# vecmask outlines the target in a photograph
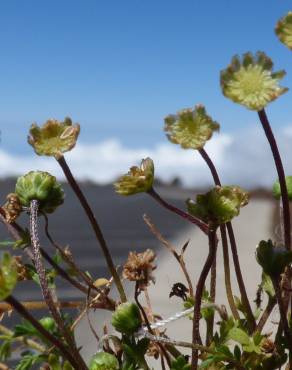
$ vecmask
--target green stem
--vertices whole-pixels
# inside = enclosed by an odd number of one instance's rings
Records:
[[[57,159],[57,160],[63,171],[65,175],[68,182],[72,188],[80,202],[87,216],[94,231],[96,237],[99,242],[102,251],[104,256],[107,263],[108,268],[114,280],[115,284],[117,288],[122,302],[127,302],[125,291],[120,278],[117,272],[114,264],[108,247],[102,232],[99,226],[92,210],[85,196],[81,190],[63,156]]]

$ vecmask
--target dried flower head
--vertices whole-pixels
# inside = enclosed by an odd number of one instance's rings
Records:
[[[241,59],[239,56],[234,56],[230,65],[225,70],[221,71],[221,76],[220,81],[223,94],[230,99],[235,102],[245,106],[249,109],[259,111],[263,109],[266,105],[285,93],[288,89],[280,86],[279,82],[285,75],[285,71],[272,72],[273,66],[273,61],[262,52],[257,52],[255,56],[250,53],[244,54]]]
[[[199,218],[208,223],[219,225],[231,221],[231,219],[239,214],[240,208],[244,206],[248,203],[249,197],[247,192],[243,191],[240,187],[236,186],[216,186],[210,191],[205,194],[199,194],[196,198],[196,203],[192,200],[187,200],[187,205],[189,213]]]
[[[153,270],[157,267],[153,263],[156,257],[155,253],[151,249],[147,249],[146,251],[142,253],[130,252],[128,258],[128,259],[123,268],[123,277],[131,281],[135,281],[139,283],[139,288],[142,290],[146,288],[149,285],[150,281],[155,282],[155,279],[152,274]]]
[[[80,130],[79,124],[72,124],[72,120],[69,118],[64,118],[66,119],[62,122],[52,119],[49,120],[41,127],[35,124],[31,126],[28,138],[28,143],[34,148],[35,152],[39,155],[53,156],[59,159],[63,154],[63,153],[71,150],[75,146]]]
[[[152,187],[154,179],[154,165],[152,159],[146,158],[141,161],[140,167],[135,166],[130,168],[129,172],[121,177],[114,185],[116,192],[122,195],[126,195],[126,196],[142,192],[148,192]]]
[[[278,21],[275,30],[276,33],[281,42],[287,46],[288,48],[292,50],[292,13],[290,10],[290,12]]]
[[[12,223],[15,222],[15,221],[22,211],[22,206],[19,198],[17,194],[15,193],[9,193],[6,198],[6,202],[2,207],[6,219],[8,223]]]
[[[193,109],[185,109],[180,111],[175,115],[168,115],[165,119],[165,130],[170,141],[176,144],[180,144],[182,148],[186,149],[190,148],[198,150],[203,148],[207,140],[211,138],[214,131],[218,131],[220,126],[217,122],[213,121],[211,117],[207,115],[205,107],[202,105],[198,105]]]

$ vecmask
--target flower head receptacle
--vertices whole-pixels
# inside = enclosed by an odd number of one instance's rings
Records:
[[[281,79],[286,75],[284,70],[273,72],[273,61],[262,52],[258,52],[254,55],[250,53],[244,54],[241,59],[239,56],[234,56],[231,63],[226,69],[221,71],[220,81],[223,94],[234,102],[241,104],[251,110],[260,111],[269,103],[273,101],[281,95],[285,93],[288,89],[280,86],[279,83]]]
[[[119,368],[119,363],[116,357],[113,355],[109,353],[105,352],[97,352],[91,359],[89,366],[89,370],[118,370]]]
[[[119,305],[116,309],[112,316],[112,325],[117,331],[127,335],[130,335],[136,332],[141,326],[142,322],[140,312],[138,307],[135,303],[127,302]]]
[[[168,139],[173,143],[181,145],[182,148],[187,149],[191,148],[197,150],[202,149],[207,141],[212,137],[214,131],[218,131],[220,126],[206,113],[206,108],[202,105],[198,105],[193,109],[185,109],[180,111],[175,115],[168,115],[165,119],[165,129]]]
[[[28,143],[34,148],[35,152],[39,155],[53,156],[58,159],[66,152],[71,150],[75,145],[77,141],[80,130],[79,124],[72,124],[72,120],[69,118],[64,118],[66,119],[62,122],[52,119],[48,120],[43,126],[39,127],[38,125],[34,124],[31,126],[28,138]]]
[[[196,198],[196,202],[192,200],[187,200],[187,205],[189,213],[199,218],[205,222],[216,226],[231,221],[233,217],[238,216],[240,212],[240,208],[246,205],[249,199],[248,193],[237,186],[217,186],[205,194],[199,194]]]
[[[277,35],[281,42],[285,45],[291,50],[292,50],[292,11],[289,11],[288,14],[281,18],[278,22],[275,28],[276,35]]]
[[[64,192],[61,186],[57,181],[55,177],[51,175],[47,172],[39,171],[31,171],[25,175],[18,178],[16,184],[15,191],[23,207],[29,207],[32,200],[37,200],[39,203],[39,210],[45,213],[52,213],[60,205],[64,202]]]
[[[119,194],[126,196],[149,191],[152,187],[154,179],[154,164],[151,158],[146,158],[141,161],[140,167],[135,166],[131,167],[128,173],[120,177],[117,182],[114,183],[115,191]]]

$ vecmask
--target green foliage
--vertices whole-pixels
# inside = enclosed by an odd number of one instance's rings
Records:
[[[291,202],[292,198],[292,176],[286,176],[285,180],[286,182],[287,189],[289,201],[290,200]],[[278,180],[274,183],[273,188],[273,194],[276,199],[280,199],[281,197],[281,190],[279,180]]]
[[[189,370],[191,369],[191,365],[188,362],[184,356],[179,356],[173,361],[172,361],[170,370]]]
[[[93,356],[90,362],[89,369],[90,370],[119,370],[119,363],[116,357],[109,353],[105,352],[99,352]]]
[[[0,262],[0,300],[3,300],[9,296],[12,292],[16,285],[17,281],[17,267],[14,259],[8,252],[4,252],[2,259]]]
[[[285,247],[279,246],[274,246],[271,240],[266,241],[261,241],[258,246],[256,252],[256,257],[258,262],[262,267],[265,273],[273,278],[277,278],[292,261],[292,252],[287,250]]]

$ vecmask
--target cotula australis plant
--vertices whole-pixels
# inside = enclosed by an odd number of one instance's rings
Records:
[[[150,369],[148,355],[157,359],[157,368],[176,370],[217,369],[245,369],[268,370],[281,368],[292,369],[291,289],[292,271],[291,225],[289,203],[292,197],[292,181],[290,176],[286,177],[277,144],[264,107],[288,91],[279,84],[286,72],[273,70],[273,62],[263,51],[253,54],[249,52],[241,56],[234,56],[229,66],[221,71],[220,80],[222,91],[227,98],[256,112],[272,151],[278,178],[273,188],[274,197],[281,200],[283,213],[283,241],[280,246],[270,239],[259,241],[256,251],[256,258],[262,269],[260,288],[267,296],[266,308],[261,308],[261,299],[256,300],[256,309],[251,305],[252,297],[248,297],[240,265],[240,257],[232,224],[233,218],[239,215],[241,207],[248,206],[249,194],[237,185],[223,185],[213,162],[204,148],[206,143],[219,128],[219,124],[210,117],[202,104],[168,115],[165,119],[165,132],[170,142],[199,153],[209,168],[215,185],[207,192],[187,201],[185,210],[177,208],[163,199],[154,189],[154,162],[149,158],[143,159],[140,166],[134,166],[114,184],[116,192],[124,196],[146,193],[163,207],[196,226],[205,234],[209,247],[206,259],[197,281],[193,282],[184,259],[185,245],[180,255],[163,236],[148,217],[143,217],[150,229],[173,255],[185,277],[188,286],[177,282],[170,293],[183,299],[182,311],[169,318],[158,319],[151,307],[148,286],[155,282],[155,253],[149,249],[142,253],[130,252],[122,271],[122,279],[135,282],[134,302],[128,300],[121,277],[117,270],[108,245],[90,205],[75,179],[63,155],[74,148],[81,128],[67,117],[64,121],[49,120],[41,127],[35,124],[31,126],[28,139],[36,154],[54,157],[59,164],[85,212],[106,262],[112,279],[94,278],[79,268],[69,248],[64,248],[54,241],[48,230],[48,218],[64,201],[63,189],[54,176],[46,172],[32,171],[18,178],[14,189],[0,209],[0,218],[14,241],[10,243],[19,254],[4,252],[0,263],[0,311],[20,314],[24,320],[13,328],[8,328],[0,324],[1,342],[0,350],[1,368],[9,369],[5,364],[15,350],[23,349],[16,370],[36,368],[58,370],[127,370]],[[74,329],[82,316],[92,309],[105,309],[113,312],[111,323],[115,331],[100,338],[92,329],[99,343],[95,354],[87,365],[74,339]],[[178,341],[159,329],[170,321],[187,315],[192,318],[192,340]],[[20,302],[12,293],[19,280],[33,280],[41,290],[44,301]],[[216,299],[216,257],[219,240],[223,253],[226,295],[229,307],[222,306]],[[84,296],[83,300],[73,302],[59,299],[56,294],[56,276],[63,278]],[[278,21],[275,31],[281,42],[292,50],[292,11]],[[38,217],[45,218],[45,232],[56,253],[53,257],[42,247],[38,235]],[[265,333],[264,328],[276,304],[281,315],[275,333]],[[230,250],[241,298],[234,297],[230,275]],[[18,217],[24,211],[29,219],[29,228],[19,225]],[[39,320],[34,317],[33,309],[47,309],[48,315]],[[110,295],[110,284],[115,284],[120,297],[115,300]],[[192,356],[184,356],[180,351],[182,347],[190,348]],[[65,308],[76,308],[76,316],[68,315]],[[140,302],[140,295],[145,295],[146,308]],[[206,322],[206,333],[202,332],[201,320]],[[23,262],[23,255],[30,260],[29,264]],[[205,283],[210,274],[210,287]]]

